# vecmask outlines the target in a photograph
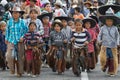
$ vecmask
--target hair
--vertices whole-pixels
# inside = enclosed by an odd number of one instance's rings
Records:
[[[38,11],[35,9],[31,9],[30,11],[30,15],[32,12],[36,12],[34,13],[38,14]]]
[[[78,22],[82,24],[83,24],[83,21],[80,19],[76,19],[74,24],[76,24]]]
[[[48,5],[51,3],[45,3],[44,6],[44,8]]]
[[[62,30],[63,26],[61,22],[53,22],[52,27],[53,31],[55,26],[57,23],[61,28]]]
[[[78,13],[79,12],[81,11],[80,7],[76,7],[75,9]]]
[[[6,25],[6,22],[4,21],[0,21],[0,30],[2,26],[2,25]]]
[[[36,23],[34,22],[30,22],[28,27],[30,27],[31,24],[35,25],[37,27]]]

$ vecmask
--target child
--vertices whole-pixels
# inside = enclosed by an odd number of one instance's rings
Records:
[[[24,39],[24,43],[25,43],[27,47],[26,54],[27,69],[28,76],[29,74],[29,77],[32,71],[32,77],[37,77],[35,76],[40,74],[40,62],[41,64],[40,59],[40,53],[37,46],[41,41],[42,43],[42,40],[39,34],[40,33],[38,33],[35,31],[37,26],[35,22],[30,22],[29,27],[29,31],[25,34]],[[34,53],[34,50],[36,50],[36,53]],[[31,68],[32,65],[32,70]]]
[[[102,47],[101,45],[100,58],[101,68],[104,73],[108,67],[108,74],[111,76],[113,76],[117,74],[118,64],[118,60],[117,53],[118,55],[117,51],[117,47],[119,44],[119,33],[117,28],[116,25],[118,25],[120,21],[120,18],[119,18],[115,16],[114,15],[113,11],[110,7],[106,12],[106,15],[102,16],[99,17],[99,20],[105,25],[103,26],[102,26],[101,30],[98,36],[98,42],[101,43]]]
[[[65,52],[65,57],[67,58],[71,56],[66,56],[69,54],[68,51],[70,46],[68,45],[70,45],[70,41],[72,33],[72,30],[71,29],[68,25],[68,21],[72,19],[71,18],[66,16],[61,16],[57,17],[54,19],[58,19],[62,21],[62,23],[63,27],[61,31],[67,38],[68,44],[67,42],[64,46]],[[65,65],[64,67],[66,67]],[[70,55],[71,55],[72,54],[70,54]]]
[[[90,18],[87,18],[83,20],[83,27],[85,27],[89,33],[91,37],[91,39],[88,45],[88,53],[87,58],[88,56],[87,69],[88,73],[90,70],[90,69],[94,69],[95,67],[96,61],[94,49],[94,43],[96,39],[96,36],[94,30],[92,28],[96,26],[96,24],[95,20],[94,20]]]
[[[61,32],[62,26],[63,28],[61,21],[59,20],[55,20],[53,24],[52,25],[52,26],[54,30],[54,32],[53,30],[50,34],[50,40],[49,38],[50,42],[50,51],[48,53],[49,55],[52,49],[53,51],[54,49],[58,51],[57,52],[55,54],[51,53],[52,54],[54,55],[51,55],[56,57],[56,61],[55,65],[52,65],[56,67],[52,67],[53,69],[56,68],[58,72],[58,74],[63,74],[61,73],[65,71],[65,67],[63,67],[65,64],[64,53],[65,55],[64,50],[64,43],[67,43],[67,39],[63,33]]]
[[[66,16],[66,15],[63,9],[62,8],[62,2],[57,0],[55,3],[55,6],[54,17],[62,16]]]
[[[26,23],[28,26],[30,22],[35,22],[37,26],[36,29],[36,30],[41,36],[42,34],[43,36],[44,32],[43,26],[41,20],[37,19],[38,13],[36,9],[31,9],[30,12],[30,18],[26,19]]]
[[[74,21],[72,20],[71,19],[68,23],[68,25],[71,29],[72,32],[75,31]]]
[[[3,7],[5,8],[5,12],[3,16],[3,20],[6,22],[12,17],[11,12],[10,14],[11,6],[10,4],[7,4]]]
[[[51,27],[51,23],[50,22],[52,18],[53,14],[52,13],[48,13],[44,12],[39,16],[38,15],[38,20],[39,18],[42,22],[44,29],[44,34],[42,36],[45,43],[44,47],[43,48],[45,52],[45,54],[43,54],[43,61],[46,62],[46,53],[48,52],[49,46],[48,45],[50,33]],[[47,64],[46,67],[48,67]],[[44,65],[44,67],[45,67],[45,66]]]
[[[80,9],[81,8],[77,7],[75,9],[75,14],[73,16],[74,19],[84,19],[84,16],[81,12],[80,14]]]
[[[87,56],[87,51],[86,48],[84,48],[84,46],[87,46],[90,40],[90,34],[86,31],[86,29],[84,29],[82,26],[83,25],[83,22],[80,19],[77,19],[75,20],[75,27],[76,27],[76,29],[75,32],[74,31],[71,40],[72,42],[75,42],[73,43],[74,50],[73,51],[74,51],[80,47],[83,47],[81,51],[80,57],[82,57],[84,62],[85,61],[85,63],[81,65],[85,65],[84,68],[86,68],[87,65],[87,57],[86,56]],[[75,71],[75,68],[73,67],[73,71]],[[74,63],[74,60],[73,60],[73,63]],[[82,70],[83,70],[83,67]],[[74,54],[73,55],[74,55]],[[74,59],[74,58],[73,58]]]
[[[6,69],[5,60],[6,47],[5,40],[5,32],[6,26],[6,22],[2,21],[0,23],[0,64],[2,68],[2,70],[5,70]]]

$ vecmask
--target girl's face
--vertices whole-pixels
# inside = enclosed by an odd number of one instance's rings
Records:
[[[36,19],[38,15],[38,14],[33,11],[30,13],[30,18],[32,19]]]
[[[4,32],[6,29],[6,24],[5,24],[1,25],[0,31],[1,30]]]
[[[33,24],[32,23],[29,27],[29,31],[34,32],[36,28],[37,27]]]
[[[49,22],[49,18],[43,18],[42,20],[44,24],[48,24]]]
[[[48,4],[45,6],[45,10],[49,12],[51,12],[51,6],[52,5]]]
[[[62,20],[63,27],[66,27],[67,25],[67,21],[66,20]]]
[[[12,13],[13,17],[15,20],[18,19],[19,19],[20,13],[16,11],[17,12],[14,12]]]
[[[91,27],[91,23],[90,22],[86,22],[85,24],[85,28],[88,29]]]
[[[80,31],[82,28],[82,24],[79,22],[77,22],[75,23],[76,31]]]
[[[106,19],[106,24],[108,27],[113,25],[113,20],[111,19]]]
[[[54,30],[58,32],[60,32],[61,28],[60,25],[56,24],[55,25]]]

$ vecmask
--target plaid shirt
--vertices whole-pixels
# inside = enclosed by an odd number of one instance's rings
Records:
[[[17,44],[20,40],[20,38],[24,36],[24,35],[28,30],[28,28],[25,24],[24,20],[23,20],[19,18],[18,22],[14,22],[13,18],[11,18],[8,22],[7,24],[6,35],[5,39],[9,42],[15,44]]]

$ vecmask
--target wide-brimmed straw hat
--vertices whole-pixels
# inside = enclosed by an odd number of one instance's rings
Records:
[[[19,12],[22,16],[25,12],[21,10],[19,6],[15,5],[14,6],[10,12],[12,13],[15,12]]]
[[[63,4],[61,0],[57,0],[54,4],[55,5],[57,5],[61,7],[63,6]]]
[[[92,28],[96,26],[96,21],[93,19],[89,17],[90,18],[86,18],[82,20],[83,22],[83,27],[85,27],[85,23],[88,22],[90,22],[91,26],[91,28]]]
[[[42,14],[37,17],[37,18],[41,20],[45,17],[49,17],[49,20],[52,20],[53,15],[52,11],[51,13],[45,12],[42,13]]]
[[[62,30],[63,26],[61,20],[57,19],[53,21],[52,26],[53,31],[54,30],[55,24],[59,24]]]
[[[110,7],[106,12],[106,14],[99,17],[99,20],[104,24],[106,24],[106,19],[112,19],[113,21],[113,25],[117,25],[120,24],[120,18],[116,16],[115,15],[113,9]]]

